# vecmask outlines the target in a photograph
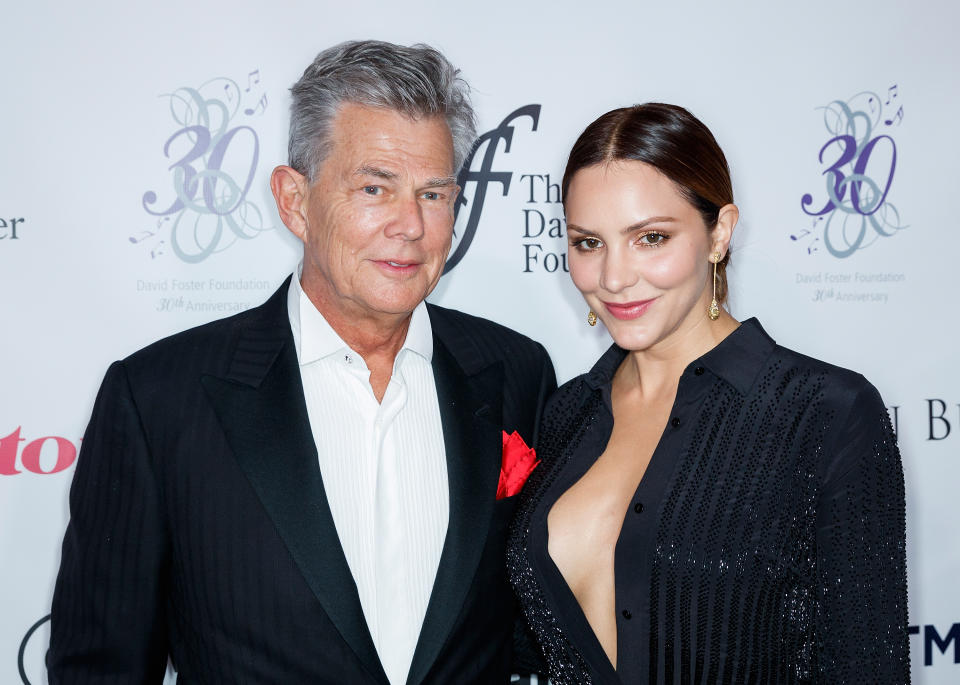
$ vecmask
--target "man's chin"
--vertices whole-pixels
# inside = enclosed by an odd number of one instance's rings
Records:
[[[433,290],[440,279],[428,284],[421,281],[413,282],[398,283],[389,279],[384,279],[370,282],[373,287],[368,290],[366,300],[369,306],[379,312],[396,314],[411,313]]]
[[[371,313],[383,316],[392,316],[397,317],[410,316],[415,309],[426,297],[427,293],[423,293],[421,297],[413,296],[398,298],[384,298],[368,301],[367,306]]]

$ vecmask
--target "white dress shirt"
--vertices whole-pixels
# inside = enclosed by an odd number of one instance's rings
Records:
[[[324,488],[344,554],[355,581],[364,616],[385,671],[392,685],[405,683],[436,576],[448,524],[449,500],[445,447],[432,367],[433,339],[428,312],[423,302],[414,310],[403,346],[395,359],[393,372],[381,403],[376,400],[369,382],[370,372],[363,358],[344,343],[306,296],[295,273],[288,292],[288,314],[297,351],[310,424],[317,450]]]

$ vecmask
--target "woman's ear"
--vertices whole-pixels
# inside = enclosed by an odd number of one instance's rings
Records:
[[[732,204],[727,204],[720,208],[717,221],[711,235],[713,242],[711,252],[719,252],[722,259],[727,253],[731,239],[739,218],[739,211],[736,205]]]

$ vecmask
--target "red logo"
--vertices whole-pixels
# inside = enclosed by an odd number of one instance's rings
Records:
[[[12,433],[0,439],[0,475],[16,475],[25,470],[35,474],[46,475],[64,471],[75,462],[78,448],[68,439],[57,436],[47,436],[38,438],[28,442],[21,435],[21,427],[18,426]],[[21,450],[20,443],[26,443]]]

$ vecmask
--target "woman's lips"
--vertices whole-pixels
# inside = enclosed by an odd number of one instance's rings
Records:
[[[616,318],[623,320],[630,320],[635,319],[643,315],[656,298],[646,300],[624,303],[603,302],[604,305],[608,312]]]

